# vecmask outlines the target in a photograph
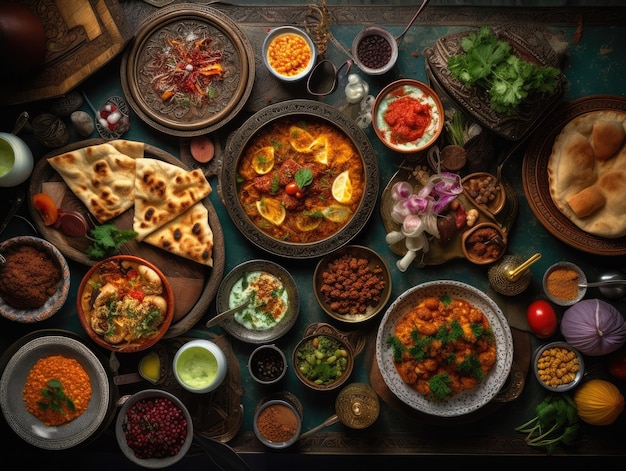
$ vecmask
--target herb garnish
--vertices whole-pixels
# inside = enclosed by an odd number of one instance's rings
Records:
[[[59,380],[55,379],[51,379],[46,384],[47,387],[40,389],[44,400],[37,402],[40,409],[45,410],[49,409],[62,414],[66,414],[63,406],[67,407],[68,410],[75,411],[75,405],[72,399],[67,396],[66,395]]]
[[[132,230],[119,230],[114,223],[106,223],[108,224],[99,225],[90,231],[90,237],[88,237],[93,243],[87,248],[86,253],[89,259],[95,260],[99,260],[115,254],[124,243],[134,239],[139,234]]]
[[[547,94],[556,92],[559,81],[559,70],[553,67],[542,66],[520,59],[511,52],[511,46],[508,42],[498,40],[487,26],[482,26],[478,31],[469,34],[462,39],[461,46],[465,53],[455,54],[448,59],[448,68],[452,76],[462,82],[467,87],[479,86],[488,91],[490,98],[490,106],[496,112],[511,115],[517,113],[520,106],[528,96],[534,93]]]

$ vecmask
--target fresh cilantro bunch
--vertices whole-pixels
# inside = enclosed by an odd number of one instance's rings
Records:
[[[553,67],[542,66],[521,59],[512,53],[511,45],[505,41],[500,41],[487,26],[483,26],[477,31],[469,34],[462,39],[461,46],[464,53],[453,55],[448,60],[448,68],[452,76],[469,88],[476,86],[483,88],[488,91],[490,98],[490,106],[496,112],[508,115],[512,115],[518,112],[520,106],[528,96],[535,93],[542,94],[549,94],[556,91],[559,83],[559,70]]]
[[[139,234],[132,230],[119,230],[114,223],[109,223],[96,226],[90,232],[90,237],[88,237],[93,243],[87,248],[86,253],[89,259],[94,260],[99,260],[116,254],[118,250],[124,243],[134,239]]]

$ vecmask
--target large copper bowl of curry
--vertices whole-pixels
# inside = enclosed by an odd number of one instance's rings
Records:
[[[97,262],[90,268],[81,281],[77,295],[77,309],[80,323],[91,339],[100,346],[112,351],[130,353],[144,350],[154,345],[164,336],[172,322],[174,311],[174,296],[173,291],[166,277],[156,265],[142,258],[130,255],[116,255]]]
[[[346,244],[356,236],[368,221],[376,202],[379,184],[378,168],[374,151],[364,131],[352,120],[330,105],[310,100],[291,100],[267,106],[249,118],[228,140],[219,181],[218,191],[234,224],[244,236],[261,249],[278,256],[293,258],[311,258],[324,255]]]

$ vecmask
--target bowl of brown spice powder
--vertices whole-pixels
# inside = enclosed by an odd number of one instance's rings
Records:
[[[286,448],[294,444],[300,436],[302,424],[302,413],[294,402],[285,397],[274,396],[262,401],[255,411],[253,423],[254,432],[257,437],[265,446],[275,449],[281,449]]]
[[[543,281],[543,290],[548,299],[554,303],[561,306],[571,306],[583,299],[587,290],[585,286],[587,282],[586,276],[582,269],[574,263],[563,261],[554,264],[548,268],[544,274]]]
[[[49,318],[57,312],[64,304],[68,296],[70,284],[70,272],[66,259],[54,245],[43,239],[32,236],[19,236],[3,241],[0,245],[0,252],[7,261],[0,264],[0,315],[11,320],[24,323],[35,323]]]

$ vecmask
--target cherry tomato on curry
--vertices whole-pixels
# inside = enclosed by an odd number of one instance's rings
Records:
[[[287,184],[285,188],[285,192],[289,195],[295,196],[300,190],[297,183],[295,181]]]
[[[38,193],[33,195],[33,205],[37,210],[40,214],[46,227],[54,224],[57,220],[58,216],[58,210],[55,204],[50,196],[44,193]]]
[[[557,326],[557,316],[552,306],[546,300],[536,300],[529,305],[527,309],[527,320],[530,328],[536,336],[543,339],[551,337],[555,333]]]

